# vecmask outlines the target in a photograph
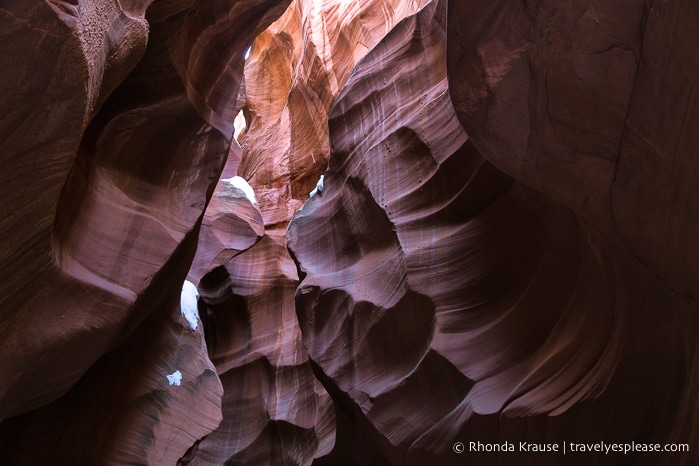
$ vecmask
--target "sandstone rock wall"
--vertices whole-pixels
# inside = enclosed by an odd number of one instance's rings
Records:
[[[542,2],[389,0],[46,0],[2,2],[0,11],[0,279],[0,464],[411,464],[562,464],[560,454],[454,453],[453,442],[674,442],[690,444],[690,453],[631,454],[621,460],[633,464],[693,464],[697,461],[699,238],[696,144],[696,82],[699,10],[691,0]],[[621,458],[592,453],[564,458],[575,464],[608,464]]]
[[[636,409],[646,413],[662,411],[677,414],[648,417],[643,424],[655,430],[655,438],[694,443],[699,435],[696,421],[698,334],[697,312],[699,223],[695,214],[699,189],[696,182],[699,166],[694,153],[698,106],[693,85],[699,62],[699,54],[684,38],[696,36],[699,10],[693,2],[677,0],[664,2],[612,2],[582,1],[564,6],[541,2],[518,5],[501,2],[479,5],[475,2],[450,2],[449,9],[450,25],[447,46],[450,89],[460,121],[482,154],[504,172],[545,195],[547,202],[565,204],[580,223],[600,237],[594,243],[606,243],[615,262],[615,289],[634,299],[628,306],[629,324],[622,327],[619,335],[630,342],[637,338],[654,350],[637,350],[627,356],[630,365],[639,367],[638,379],[627,378],[628,385],[649,391],[644,398],[634,397]],[[675,459],[664,457],[658,460],[671,465]]]
[[[228,186],[220,182],[204,218],[199,251],[189,275],[198,283],[206,311],[210,355],[224,385],[222,426],[200,443],[192,464],[221,464],[226,461],[244,464],[307,464],[330,453],[336,441],[336,423],[332,400],[312,372],[296,316],[294,296],[298,281],[296,265],[287,251],[285,231],[291,217],[306,200],[328,163],[327,119],[330,108],[356,61],[392,27],[393,23],[410,11],[410,2],[364,2],[350,3],[294,1],[283,16],[255,39],[245,65],[245,87],[237,101],[245,128],[238,135],[243,149],[230,158],[224,172],[242,176],[255,192],[255,209],[259,209],[265,236],[239,251],[221,248],[221,232],[235,223],[243,226],[229,230],[236,236],[253,239],[254,235],[243,236],[251,217],[230,204],[219,204]],[[218,211],[232,218],[231,222],[220,222]],[[216,258],[208,262],[203,257]]]
[[[179,313],[180,290],[196,248],[200,221],[228,153],[233,126],[221,123],[231,95],[235,101],[242,78],[243,52],[249,41],[285,10],[283,2],[171,2],[6,2],[0,8],[2,42],[0,56],[3,119],[0,129],[3,172],[2,195],[8,206],[0,221],[3,239],[0,255],[1,352],[0,418],[18,415],[64,396],[48,406],[2,422],[3,463],[12,464],[120,464],[131,461],[153,464],[174,463],[199,439],[211,432],[221,420],[221,384],[206,354],[201,329],[193,331]],[[235,59],[221,60],[219,49],[226,48]]]
[[[596,114],[580,110],[580,120],[564,102],[557,108],[567,116],[565,131],[549,131],[534,111],[548,108],[528,93],[530,73],[540,63],[520,49],[516,5],[453,3],[447,24],[444,3],[433,2],[399,24],[357,64],[330,115],[330,157],[322,194],[308,201],[288,227],[289,244],[304,277],[297,293],[299,319],[309,355],[322,371],[321,377],[350,420],[343,456],[351,455],[355,464],[460,464],[465,458],[485,464],[534,462],[559,465],[557,455],[454,455],[453,442],[581,441],[691,442],[695,429],[688,420],[694,417],[697,318],[695,300],[659,277],[604,220],[595,203],[609,190],[589,184],[589,198],[573,177],[601,183],[603,157],[575,158],[572,150],[557,154],[542,149],[544,135],[563,147],[577,130],[593,137],[574,139],[581,144],[600,144],[611,129],[584,126],[598,123]],[[581,105],[613,105],[570,92],[568,81],[559,83],[561,98],[579,98]],[[548,57],[560,44],[533,39],[530,49]],[[679,456],[635,455],[629,461],[674,463]],[[576,86],[598,86],[603,77],[586,82],[589,75],[577,75]],[[540,27],[553,38],[561,38],[545,27],[552,19],[542,16]],[[545,163],[568,163],[566,173]],[[533,5],[524,19],[547,8]],[[676,220],[695,229],[691,217]],[[584,461],[604,461],[602,456],[590,455]],[[450,45],[447,61],[443,55],[445,40]],[[569,199],[583,195],[578,206]]]

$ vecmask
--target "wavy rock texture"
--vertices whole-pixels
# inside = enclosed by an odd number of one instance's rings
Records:
[[[310,464],[314,457],[326,454],[333,445],[335,436],[334,417],[331,399],[313,375],[302,341],[294,310],[294,292],[298,281],[295,265],[286,252],[285,237],[269,230],[262,239],[249,249],[234,257],[204,276],[199,287],[206,309],[207,316],[204,322],[210,356],[224,387],[223,408],[223,421],[219,428],[201,442],[191,464]]]
[[[205,325],[212,359],[224,384],[224,420],[219,429],[200,443],[193,464],[220,464],[227,461],[250,464],[306,464],[330,452],[335,440],[335,421],[331,400],[312,373],[302,341],[294,305],[294,295],[298,280],[295,265],[286,248],[285,228],[294,213],[305,201],[326,167],[328,152],[327,119],[330,108],[355,63],[401,18],[416,8],[417,2],[356,2],[348,3],[299,1],[293,3],[282,17],[254,41],[246,66],[242,113],[246,127],[237,135],[243,145],[238,172],[253,187],[264,224],[265,237],[245,251],[232,253],[206,238],[224,185],[220,184],[206,213],[198,253],[189,276],[198,281],[206,269],[211,272],[198,282],[207,314]],[[201,256],[216,256],[203,268],[197,269]],[[236,163],[230,161],[225,170],[232,174]],[[238,210],[226,207],[228,215],[239,216]],[[234,236],[249,228],[243,224],[243,229],[231,229]]]
[[[233,128],[221,123],[231,100],[235,101],[241,81],[244,49],[251,39],[284,11],[283,1],[212,1],[191,4],[175,2],[15,2],[2,6],[2,48],[0,69],[13,71],[2,75],[2,127],[3,197],[11,207],[2,217],[0,301],[2,305],[0,368],[4,375],[0,387],[0,419],[19,414],[66,395],[51,405],[4,422],[3,451],[11,464],[47,464],[56,460],[72,464],[174,463],[200,438],[212,431],[221,420],[221,388],[200,337],[178,327],[173,321],[182,284],[196,249],[200,221],[229,149]],[[176,369],[183,375],[180,387],[167,384]],[[232,57],[223,63],[217,50],[227,49]],[[52,427],[60,434],[42,436]]]
[[[239,171],[256,189],[266,225],[278,224],[283,229],[294,213],[306,199],[327,166],[329,150],[327,131],[327,117],[333,103],[358,60],[384,36],[396,22],[417,9],[425,1],[372,1],[350,2],[295,0],[281,18],[254,41],[245,73],[247,83],[244,112],[247,120],[247,131],[242,144],[245,153]]]
[[[250,248],[262,238],[265,229],[261,213],[254,198],[251,200],[239,186],[239,182],[233,178],[221,179],[217,185],[203,218],[199,238],[199,246],[194,260],[188,274],[188,279],[198,283],[204,275],[229,261],[233,257]]]
[[[223,385],[222,424],[192,449],[183,464],[308,464],[329,451],[335,440],[334,416],[331,399],[313,375],[302,343],[294,309],[294,293],[298,280],[295,266],[286,249],[284,236],[277,231],[267,231],[253,190],[240,176],[219,181],[203,219],[198,250],[188,277],[198,283],[202,298],[200,308],[209,354]],[[241,156],[239,148],[234,148],[223,172],[230,174],[236,171]]]
[[[147,33],[142,6],[128,15],[114,4],[79,12],[79,6],[68,4],[13,2],[2,7],[2,70],[13,70],[2,74],[2,149],[3,179],[1,196],[6,204],[0,226],[4,236],[0,247],[2,324],[2,382],[0,386],[0,419],[34,408],[59,396],[106,350],[136,299],[136,293],[89,271],[72,261],[60,263],[56,253],[60,246],[54,244],[54,215],[74,207],[59,203],[60,192],[70,170],[85,127],[92,117],[95,109],[135,65],[144,53]],[[94,308],[96,302],[105,302],[98,313]]]
[[[492,40],[492,70],[473,73],[458,51],[450,50],[451,81],[458,113],[452,108],[446,80],[444,2],[434,2],[398,24],[355,68],[330,115],[330,156],[323,192],[306,203],[289,225],[289,244],[304,276],[296,296],[299,320],[309,354],[345,416],[344,450],[336,449],[337,460],[351,456],[354,464],[463,464],[463,460],[487,464],[561,464],[558,455],[455,455],[450,448],[455,441],[543,442],[582,441],[691,442],[696,416],[696,301],[675,291],[638,260],[622,240],[565,202],[523,178],[513,167],[506,175],[493,165],[502,161],[519,166],[521,159],[505,144],[521,133],[519,107],[500,103],[494,110],[488,93],[477,94],[479,79],[503,82],[517,55],[501,51],[517,42],[483,33],[483,41]],[[470,34],[489,19],[505,33],[513,28],[499,16],[488,16],[498,7],[476,7],[462,1],[448,24],[462,35],[449,40],[470,45]],[[644,463],[690,461],[688,455],[631,455],[624,459]],[[488,116],[496,110],[502,119],[474,124],[470,115]],[[519,97],[516,83],[502,89],[502,99]],[[610,459],[594,453],[572,461],[603,462]],[[481,97],[476,113],[460,95]],[[563,183],[553,170],[546,175],[572,192],[576,185]],[[469,131],[474,130],[479,137],[467,140],[459,122]],[[484,52],[475,48],[471,60],[482,59]]]
[[[580,223],[602,233],[613,245],[619,274],[623,276],[627,294],[644,297],[653,294],[659,296],[630,311],[634,321],[645,313],[651,321],[640,331],[645,340],[659,343],[647,358],[664,370],[633,381],[640,384],[650,376],[659,386],[654,394],[642,398],[636,408],[657,416],[648,415],[643,425],[654,427],[650,439],[697,443],[698,392],[697,299],[699,291],[699,222],[696,217],[699,165],[694,153],[699,106],[693,89],[699,54],[685,39],[697,36],[699,11],[693,2],[677,0],[665,2],[610,2],[582,1],[565,8],[537,1],[525,7],[496,2],[484,7],[473,2],[450,2],[448,65],[452,95],[460,121],[479,150],[500,169],[572,210]],[[623,339],[630,340],[639,335],[624,327]],[[672,465],[677,459],[663,456],[662,461]]]
[[[4,205],[0,228],[0,464],[413,464],[695,464],[699,438],[697,297],[699,292],[696,140],[697,7],[690,0],[537,2],[412,0],[98,0],[7,1],[0,4],[0,192]],[[688,442],[690,454],[602,455],[454,454],[455,442]],[[179,302],[185,277],[198,284],[199,302],[188,287]],[[246,179],[256,195],[252,198],[234,174]]]

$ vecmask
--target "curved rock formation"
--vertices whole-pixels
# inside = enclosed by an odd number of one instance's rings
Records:
[[[333,445],[335,434],[332,401],[313,376],[303,345],[294,310],[294,293],[297,283],[296,269],[286,250],[284,237],[269,230],[262,239],[249,249],[234,257],[204,276],[199,287],[206,309],[205,326],[210,356],[224,386],[223,421],[219,428],[199,444],[197,453],[191,464],[310,464],[314,457],[325,455]]]
[[[200,338],[172,323],[182,285],[196,248],[199,224],[228,151],[233,126],[220,123],[232,95],[235,101],[241,79],[244,49],[254,36],[283,11],[285,3],[274,1],[231,2],[212,0],[189,5],[176,2],[16,2],[1,7],[3,40],[0,69],[13,71],[1,77],[3,118],[0,134],[5,178],[1,194],[13,208],[2,216],[2,280],[0,292],[2,311],[0,366],[4,375],[0,388],[0,418],[21,414],[68,393],[50,406],[3,422],[3,453],[10,463],[45,464],[55,459],[73,464],[119,463],[134,461],[156,464],[176,462],[196,440],[211,432],[220,420],[221,387]],[[98,429],[89,428],[110,411],[115,415]],[[223,61],[216,50],[227,49],[232,58]],[[60,435],[43,436],[51,426],[62,431]],[[91,401],[94,411],[73,409]]]
[[[325,169],[329,148],[327,140],[327,119],[330,108],[356,61],[386,33],[398,19],[416,7],[408,2],[365,2],[349,3],[297,1],[293,3],[282,17],[255,40],[249,52],[245,70],[246,85],[238,103],[245,120],[245,128],[238,137],[242,145],[238,174],[252,185],[264,224],[265,237],[247,250],[231,254],[208,239],[217,199],[225,185],[220,183],[204,219],[199,252],[189,275],[198,281],[205,308],[210,355],[224,384],[223,421],[219,429],[200,443],[193,464],[220,464],[224,462],[282,464],[307,464],[331,451],[335,438],[335,420],[330,398],[312,374],[302,342],[294,305],[294,294],[298,280],[295,265],[286,249],[285,229],[294,212],[301,206]],[[225,259],[198,269],[200,255]],[[237,216],[238,209],[226,205],[227,215]],[[232,175],[235,164],[229,164],[225,169]],[[243,230],[232,228],[233,235],[241,235]]]
[[[188,273],[188,277],[195,282],[199,282],[204,275],[229,261],[233,257],[248,249],[258,242],[264,234],[265,229],[261,213],[252,189],[243,178],[235,176],[230,178],[220,180],[215,189],[204,216],[199,237],[199,245],[196,256]]]
[[[285,247],[285,239],[273,225],[266,228],[263,215],[269,219],[268,204],[258,204],[258,195],[243,177],[233,176],[219,182],[203,218],[198,250],[188,276],[198,284],[202,299],[199,306],[210,357],[223,384],[222,421],[218,428],[192,449],[183,464],[310,464],[314,458],[326,454],[334,444],[335,434],[333,409],[330,398],[313,376],[301,338],[294,310],[294,293],[298,280],[295,267]],[[234,143],[224,173],[235,173],[241,158],[240,150]]]
[[[561,203],[625,243],[644,262],[674,288],[695,301],[699,295],[699,249],[696,245],[699,223],[694,216],[699,162],[687,155],[694,146],[692,125],[697,123],[694,71],[699,63],[699,53],[683,39],[699,35],[695,20],[699,12],[691,1],[677,0],[666,2],[615,2],[581,1],[569,9],[538,1],[527,7],[497,2],[481,7],[470,1],[450,4],[449,66],[451,90],[459,118],[469,135],[485,156],[503,171]]]
[[[4,204],[0,226],[0,464],[381,464],[695,464],[698,440],[699,221],[696,216],[698,163],[692,155],[697,125],[695,81],[699,11],[690,0],[538,2],[415,0],[47,0],[0,3],[0,196]],[[521,443],[603,442],[690,445],[686,453],[540,453],[522,450]],[[516,452],[473,452],[470,443],[515,445]]]
[[[642,360],[639,352],[622,361],[658,368],[656,372],[645,372],[633,381],[643,386],[650,377],[658,386],[627,408],[649,412],[667,411],[645,420],[644,426],[653,426],[651,439],[696,443],[698,437],[696,401],[698,397],[697,299],[699,291],[698,247],[699,223],[696,218],[698,161],[692,156],[698,106],[694,91],[694,72],[699,64],[699,55],[684,38],[697,36],[698,9],[692,2],[677,0],[666,2],[606,2],[584,1],[565,9],[538,1],[525,7],[497,2],[482,6],[472,2],[451,2],[449,12],[448,66],[452,95],[459,119],[479,150],[503,171],[546,195],[548,203],[557,202],[569,207],[579,222],[613,247],[609,255],[615,259],[616,288],[640,301],[629,305],[629,322],[620,335],[629,344],[635,337],[658,343]],[[632,323],[643,316],[649,321],[641,328]],[[663,456],[662,461],[673,464],[676,458]],[[595,252],[604,246],[597,244],[590,246]]]
[[[279,223],[282,228],[305,200],[326,168],[329,151],[327,131],[327,117],[332,105],[358,60],[369,50],[402,18],[416,10],[425,1],[372,1],[350,2],[295,0],[280,20],[259,36],[253,44],[245,73],[247,83],[245,109],[248,127],[243,144],[245,155],[241,163],[240,172],[258,190],[263,212],[276,219],[266,218],[266,224]]]
[[[516,54],[499,56],[498,39],[492,39],[492,69],[473,73],[458,51],[450,50],[451,77],[458,113],[452,109],[447,88],[444,55],[444,4],[431,3],[398,25],[357,66],[334,106],[330,119],[331,154],[323,191],[302,208],[289,225],[289,244],[305,276],[297,294],[299,319],[309,354],[322,371],[321,379],[339,401],[353,431],[339,457],[351,455],[355,464],[460,464],[465,461],[560,464],[561,456],[530,453],[457,455],[451,450],[454,442],[545,442],[584,441],[688,442],[693,436],[691,399],[697,400],[693,371],[696,359],[696,302],[677,293],[637,260],[623,242],[596,223],[597,218],[580,214],[523,177],[514,168],[505,175],[487,159],[519,167],[519,158],[510,156],[507,142],[519,134],[517,106],[501,105],[491,110],[492,99],[475,84],[504,82]],[[450,17],[449,25],[461,17],[469,34],[489,15],[475,18],[466,1],[455,8],[465,16]],[[630,461],[675,463],[681,455],[628,455]],[[502,120],[474,123],[470,116],[489,116],[494,110]],[[516,83],[502,89],[502,99],[518,97]],[[478,112],[457,96],[480,97]],[[506,33],[512,29],[497,16],[492,21]],[[592,454],[575,460],[604,461],[605,456]],[[471,38],[464,31],[454,42],[468,45]],[[458,120],[469,132],[473,129],[479,137],[467,140]],[[551,183],[565,184],[550,171]],[[661,352],[647,341],[663,342]],[[500,47],[518,44],[508,37]],[[475,51],[472,59],[483,59],[483,52]]]
[[[484,180],[475,193],[497,198],[510,182],[468,149],[465,136],[451,108],[444,70],[444,12],[431,2],[418,13],[400,22],[357,66],[331,112],[330,139],[333,149],[321,192],[308,201],[291,222],[288,233],[291,248],[305,276],[297,296],[299,320],[310,355],[334,388],[351,403],[350,418],[366,418],[370,427],[369,440],[355,440],[354,462],[360,464],[374,461],[403,462],[406,448],[432,424],[448,413],[473,384],[431,347],[435,327],[437,278],[423,280],[428,264],[439,264],[442,251],[447,258],[456,251],[437,239],[458,234],[459,226],[443,222],[468,205],[471,192],[458,196],[468,178],[482,172]],[[471,205],[471,211],[478,212],[483,206]],[[445,186],[457,192],[442,192]],[[446,207],[441,216],[437,206]],[[384,74],[391,69],[391,80]]]
[[[194,326],[181,312],[176,302],[167,302],[167,313],[155,311],[134,334],[96,363],[68,393],[55,402],[0,424],[0,436],[3,446],[0,456],[2,464],[44,465],[49,464],[175,464],[201,438],[213,431],[221,422],[221,399],[223,390],[215,369],[207,357],[202,328],[195,319]]]
[[[69,265],[58,260],[54,236],[54,217],[60,219],[62,211],[77,208],[59,204],[59,195],[73,163],[84,130],[97,108],[144,54],[147,30],[142,7],[136,6],[133,12],[125,12],[115,5],[79,12],[77,5],[45,3],[14,2],[3,6],[1,69],[13,71],[1,73],[3,123],[0,130],[3,171],[2,197],[9,207],[2,216],[0,227],[2,231],[0,297],[2,308],[2,363],[3,380],[0,389],[0,419],[32,409],[59,396],[106,350],[136,298],[135,292],[80,268],[73,260]],[[99,312],[90,309],[94,302],[105,302]],[[49,361],[43,355],[47,352],[55,354]],[[94,338],[93,332],[103,332],[99,338]]]

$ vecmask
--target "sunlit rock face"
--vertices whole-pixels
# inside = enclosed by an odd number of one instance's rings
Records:
[[[306,0],[295,0],[279,20],[257,37],[252,46],[245,70],[246,87],[244,112],[247,120],[246,136],[241,142],[245,153],[238,172],[256,189],[266,224],[284,228],[294,213],[307,198],[326,168],[329,151],[327,118],[331,107],[357,62],[400,20],[417,9],[424,1],[367,1],[349,2]]]
[[[329,452],[335,440],[335,417],[331,399],[313,375],[301,338],[294,307],[294,294],[298,281],[296,268],[287,251],[284,232],[264,223],[265,204],[260,211],[259,196],[244,177],[233,176],[219,181],[203,219],[198,250],[189,273],[189,278],[198,283],[201,300],[198,304],[209,355],[223,384],[222,422],[210,435],[198,442],[181,463],[208,465],[233,464],[311,464],[314,459]],[[235,142],[223,173],[234,174],[243,155]]]
[[[264,234],[265,229],[261,213],[252,189],[242,177],[237,176],[220,180],[215,189],[202,221],[197,252],[188,274],[191,279],[197,282],[207,273],[224,264],[232,258],[253,246]]]
[[[229,151],[233,114],[228,124],[227,108],[236,101],[242,77],[244,49],[256,35],[282,13],[286,4],[274,1],[209,1],[195,2],[7,2],[0,6],[0,71],[2,117],[0,151],[4,168],[0,194],[7,206],[0,219],[2,234],[0,296],[1,307],[0,409],[3,464],[175,464],[197,440],[211,432],[221,421],[221,384],[207,356],[201,328],[193,329],[179,311],[180,290],[196,250],[200,221]],[[221,58],[219,49],[229,50],[230,58]]]
[[[236,207],[217,208],[215,203],[227,185],[220,183],[204,218],[200,246],[194,265],[199,264],[200,254],[228,258],[209,265],[209,274],[202,274],[206,267],[189,273],[198,280],[206,315],[205,329],[211,357],[224,385],[223,421],[218,429],[200,443],[192,464],[220,464],[228,461],[243,464],[307,464],[330,453],[336,438],[335,417],[331,399],[312,373],[296,316],[294,296],[298,282],[296,265],[287,251],[285,230],[293,214],[308,198],[326,168],[328,155],[327,120],[330,108],[357,61],[386,34],[395,23],[417,7],[413,2],[322,2],[294,1],[282,17],[256,39],[247,55],[245,86],[239,100],[245,127],[237,136],[242,146],[240,165],[235,172],[255,190],[255,202],[264,223],[264,236],[244,251],[216,253],[218,243],[206,240],[213,209],[241,218]],[[239,235],[249,227],[230,229],[233,235]],[[233,173],[234,164],[229,161],[224,172]]]
[[[492,48],[467,47],[481,39],[473,33],[489,21],[504,34],[514,30],[504,19],[512,7],[450,2],[460,14],[449,17],[449,39],[445,32],[445,3],[433,2],[400,23],[359,62],[333,107],[329,123],[330,157],[322,189],[295,216],[288,229],[289,245],[304,277],[297,293],[297,309],[304,341],[326,387],[338,401],[346,431],[333,454],[360,464],[463,464],[464,460],[487,464],[561,464],[557,454],[454,454],[454,442],[544,442],[583,441],[690,442],[695,436],[697,302],[645,265],[591,206],[588,212],[567,201],[580,187],[544,163],[527,159],[527,154],[543,157],[540,144],[524,155],[508,145],[530,127],[546,136],[545,122],[523,117],[547,104],[534,100],[519,106],[519,80],[535,65],[516,62],[520,52],[505,50],[518,42],[484,29],[482,40]],[[625,459],[648,464],[687,461],[691,455],[634,454]],[[594,178],[599,171],[576,163],[569,150],[558,162],[571,162],[570,174]],[[571,114],[565,138],[575,131],[597,131],[582,126],[585,121],[595,122],[596,114],[586,113],[579,121]],[[467,46],[466,54],[451,47],[445,64],[444,42]],[[605,462],[605,454],[592,454],[576,460]],[[546,185],[538,185],[525,176],[530,167]],[[598,186],[589,196],[601,198],[608,192]],[[471,72],[482,60],[491,68]],[[531,134],[522,141],[538,141]],[[452,90],[447,88],[447,66]]]
[[[453,111],[447,90],[443,49],[445,42],[443,5],[429,4],[400,22],[357,65],[330,114],[330,162],[323,181],[323,190],[311,198],[293,219],[288,231],[289,245],[305,276],[297,295],[299,319],[309,355],[318,364],[331,387],[350,408],[349,417],[356,419],[353,447],[337,455],[351,454],[356,463],[402,462],[409,446],[456,406],[474,384],[431,345],[437,332],[438,301],[449,307],[464,277],[456,272],[460,241],[469,236],[463,228],[463,214],[477,214],[491,199],[498,199],[511,183],[473,151]],[[440,268],[446,283],[440,283],[441,276],[429,276]]]

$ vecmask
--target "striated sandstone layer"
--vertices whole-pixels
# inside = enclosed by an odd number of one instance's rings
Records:
[[[338,462],[351,456],[353,464],[520,464],[560,464],[563,458],[554,454],[454,454],[453,442],[548,442],[581,441],[690,442],[695,435],[697,301],[668,285],[594,215],[584,215],[563,197],[579,187],[535,160],[531,162],[507,145],[528,121],[519,115],[517,82],[505,87],[511,66],[523,75],[533,64],[516,64],[517,51],[503,52],[517,41],[482,33],[490,49],[469,48],[472,33],[485,23],[512,32],[507,16],[491,16],[499,7],[450,2],[463,16],[450,16],[450,40],[467,49],[469,61],[453,47],[445,64],[445,2],[432,2],[401,22],[358,63],[331,111],[329,140],[332,147],[322,193],[313,197],[296,215],[288,228],[289,245],[304,277],[297,293],[297,309],[305,344],[322,380],[338,404],[346,429],[335,453]],[[692,454],[631,454],[625,459],[645,464],[689,462]],[[558,196],[525,178],[527,163],[552,185],[562,186]],[[572,461],[603,462],[609,458],[593,453]],[[487,71],[471,71],[485,56],[489,61]],[[447,65],[450,71],[455,112],[447,86]],[[490,85],[494,96],[480,89],[477,84]],[[459,100],[464,95],[481,105]],[[580,172],[594,178],[596,170]],[[512,169],[500,171],[500,162]]]
[[[226,112],[237,97],[242,77],[243,51],[256,34],[282,13],[287,4],[278,1],[120,2],[107,0],[99,2],[13,2],[0,6],[0,80],[2,117],[0,151],[3,168],[2,197],[10,207],[1,215],[0,280],[0,372],[0,419],[8,418],[1,424],[3,457],[8,464],[48,464],[56,461],[71,464],[174,464],[199,439],[211,432],[221,420],[221,384],[207,356],[200,329],[191,327],[197,319],[181,320],[177,301],[195,251],[202,216],[223,166],[232,138],[232,120]],[[220,49],[226,49],[231,56],[221,58]]]
[[[296,296],[299,320],[309,354],[322,371],[325,381],[355,425],[353,447],[336,453],[339,457],[351,454],[355,463],[387,462],[396,463],[403,461],[407,447],[429,427],[454,408],[473,383],[430,347],[435,325],[435,279],[420,280],[421,271],[438,261],[436,245],[441,244],[447,257],[454,253],[439,237],[458,234],[458,225],[449,225],[449,214],[456,216],[469,200],[470,191],[458,196],[468,178],[482,172],[485,180],[480,189],[493,198],[507,187],[510,181],[469,150],[465,135],[451,109],[444,70],[444,12],[430,2],[418,12],[401,21],[356,67],[334,106],[330,118],[330,141],[332,150],[322,192],[311,198],[293,219],[288,229],[289,245],[305,277]],[[470,208],[476,213],[485,197]],[[442,215],[434,206],[447,207]],[[443,187],[458,191],[442,193]],[[453,182],[447,174],[458,176]]]
[[[188,274],[189,279],[197,283],[208,273],[227,262],[232,258],[253,246],[263,237],[265,229],[262,216],[251,188],[242,177],[232,177],[220,180],[215,189],[202,221],[197,252]],[[227,168],[232,164],[227,163]]]
[[[242,143],[244,155],[238,172],[256,189],[266,224],[284,228],[295,212],[306,199],[326,169],[329,151],[327,119],[331,107],[355,65],[398,21],[415,11],[424,1],[370,1],[350,2],[295,0],[280,19],[258,36],[252,46],[245,70],[246,83],[244,111],[246,122],[246,133]]]
[[[620,340],[642,339],[650,348],[642,359],[640,351],[633,356],[636,366],[650,365],[637,376],[626,381],[635,393],[640,385],[648,395],[636,399],[635,409],[647,413],[643,421],[648,439],[695,444],[699,438],[699,347],[696,340],[699,333],[699,220],[697,216],[699,161],[694,155],[699,124],[699,101],[694,91],[699,54],[691,43],[699,34],[699,8],[691,1],[673,0],[665,2],[618,2],[580,1],[566,7],[541,1],[521,6],[499,1],[481,5],[476,2],[451,2],[449,9],[448,68],[453,101],[461,123],[482,154],[504,172],[545,195],[547,202],[568,206],[577,220],[612,245],[617,276],[616,287],[639,302],[629,305],[630,324],[623,327]],[[676,465],[677,457],[665,456],[647,460]],[[695,449],[683,458],[689,465],[697,454]],[[621,407],[630,403],[621,398]]]
[[[539,2],[412,0],[66,0],[18,1],[0,3],[0,196],[4,204],[0,227],[0,464],[412,464],[693,464],[697,462],[699,368],[697,161],[692,155],[698,126],[695,86],[699,9],[689,0]],[[454,441],[490,443],[635,442],[689,444],[690,453],[616,454],[454,453]]]
[[[254,189],[241,177],[235,176],[219,182],[203,218],[199,247],[188,276],[198,287],[201,298],[199,310],[211,360],[223,386],[222,423],[191,450],[183,464],[310,464],[314,458],[326,454],[334,443],[335,433],[332,401],[313,375],[301,339],[294,311],[294,292],[298,281],[295,266],[288,255],[284,236],[277,231],[266,229]],[[241,153],[235,145],[223,173],[236,172]]]
[[[304,203],[326,167],[329,150],[327,135],[328,112],[355,63],[388,32],[394,23],[416,8],[417,2],[354,2],[350,3],[294,1],[280,19],[257,37],[249,52],[245,69],[245,83],[236,105],[240,111],[235,132],[243,150],[229,159],[224,176],[240,175],[254,190],[254,208],[259,208],[265,235],[257,242],[248,234],[251,216],[240,212],[240,205],[216,204],[226,196],[227,183],[219,183],[203,221],[200,247],[189,277],[198,283],[204,305],[206,335],[211,357],[224,385],[223,422],[216,431],[200,443],[192,464],[220,464],[226,461],[243,464],[307,464],[329,453],[335,443],[335,418],[331,400],[312,373],[296,317],[294,295],[298,281],[296,267],[286,248],[285,230],[294,212]],[[249,243],[250,248],[222,248],[221,233],[227,227],[233,236]],[[214,225],[223,211],[232,220]]]
[[[3,115],[0,136],[3,177],[0,194],[6,207],[1,218],[2,244],[0,251],[1,358],[0,363],[4,376],[0,386],[0,419],[29,410],[54,399],[66,391],[109,346],[142,288],[133,291],[99,275],[71,260],[62,260],[60,252],[64,238],[56,239],[54,219],[61,219],[63,211],[75,209],[80,202],[60,203],[61,190],[74,163],[84,130],[100,104],[142,57],[146,49],[147,24],[143,16],[145,5],[137,6],[128,14],[114,4],[81,10],[75,5],[44,2],[12,2],[2,6],[2,50],[0,60]],[[97,313],[95,303],[104,303]]]
[[[294,292],[298,281],[295,265],[286,252],[285,237],[269,230],[254,246],[234,257],[204,276],[199,285],[206,315],[204,323],[211,360],[215,366],[224,388],[222,404],[223,420],[219,428],[201,442],[191,464],[310,464],[314,458],[326,454],[332,447],[335,437],[334,415],[331,399],[313,375],[302,341],[294,310]]]

